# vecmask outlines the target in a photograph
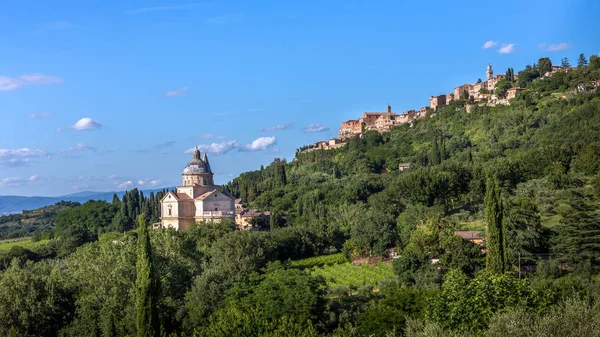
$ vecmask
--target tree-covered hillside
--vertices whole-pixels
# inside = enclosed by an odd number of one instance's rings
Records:
[[[240,175],[225,187],[252,207],[271,211],[270,231],[238,231],[232,222],[194,224],[188,232],[163,229],[148,231],[148,223],[156,221],[159,195],[146,197],[134,190],[112,202],[93,201],[61,211],[56,217],[54,239],[32,251],[16,246],[0,258],[0,335],[14,336],[345,336],[600,336],[600,91],[591,89],[600,76],[600,62],[595,56],[571,69],[542,78],[550,65],[544,58],[520,72],[517,83],[509,76],[505,85],[526,87],[508,106],[475,105],[466,96],[412,124],[394,128],[388,133],[367,132],[337,150],[301,152],[290,162],[278,159],[268,166]],[[486,237],[481,245],[454,234],[458,230],[470,230]],[[410,168],[399,172],[399,163],[410,163]],[[355,265],[357,259],[373,262],[369,265]]]

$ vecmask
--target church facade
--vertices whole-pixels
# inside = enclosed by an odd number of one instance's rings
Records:
[[[235,208],[234,203],[235,199],[226,191],[220,191],[214,184],[212,172],[206,152],[202,160],[200,151],[196,149],[193,154],[193,159],[185,167],[182,174],[182,185],[177,187],[175,192],[171,191],[164,196],[161,200],[161,222],[154,227],[160,228],[173,228],[177,230],[188,230],[193,223],[206,222],[214,222],[226,219],[235,220]]]

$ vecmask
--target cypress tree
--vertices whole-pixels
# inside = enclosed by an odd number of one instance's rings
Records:
[[[431,157],[431,163],[434,165],[438,165],[441,163],[440,152],[439,143],[438,145],[437,137],[434,139],[433,146]]]
[[[488,177],[486,183],[486,193],[484,201],[485,207],[486,231],[486,245],[487,249],[486,258],[486,269],[493,273],[503,273],[506,269],[506,232],[503,219],[503,209],[499,185],[497,177]]]
[[[160,336],[160,324],[157,311],[159,288],[159,282],[154,269],[153,259],[153,255],[148,227],[145,221],[143,213],[137,217],[138,229],[136,276],[135,288],[136,300],[136,315],[137,337],[145,337]]]
[[[120,199],[119,198],[116,194],[113,194],[112,204],[115,206],[120,207],[121,203]]]

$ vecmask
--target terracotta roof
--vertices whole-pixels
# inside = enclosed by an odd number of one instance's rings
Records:
[[[465,239],[480,239],[484,238],[484,236],[480,234],[483,234],[483,231],[456,231],[453,233],[457,236],[459,236]]]
[[[263,215],[269,216],[270,214],[270,212],[262,212],[258,210],[254,209],[244,209],[239,211],[239,214],[236,210],[236,214],[238,214],[241,216],[247,217],[251,217]]]
[[[241,198],[237,198],[239,199],[235,199],[235,204],[241,204],[242,202]]]
[[[192,199],[189,195],[182,193],[178,194],[176,194],[178,198],[178,200],[190,200]]]
[[[202,200],[204,199],[216,191],[218,190],[215,189],[207,192],[206,192],[203,194],[195,198],[194,200]]]

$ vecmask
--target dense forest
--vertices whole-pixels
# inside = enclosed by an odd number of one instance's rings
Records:
[[[474,105],[466,96],[409,125],[397,126],[387,133],[367,132],[337,150],[301,152],[290,162],[278,158],[260,170],[244,173],[223,187],[252,207],[271,211],[270,231],[237,231],[230,222],[195,224],[189,232],[149,229],[148,225],[158,219],[158,195],[146,197],[134,190],[111,203],[93,201],[58,212],[52,232],[53,238],[37,252],[15,247],[3,258],[0,279],[0,334],[12,336],[521,336],[600,336],[600,90],[591,89],[600,76],[600,58],[579,58],[575,70],[563,59],[563,71],[544,78],[550,59],[544,58],[520,71],[516,83],[511,75],[500,86],[526,88],[507,106]],[[454,234],[459,230],[474,230],[486,238],[481,246]],[[357,266],[349,261],[372,258],[380,264]],[[398,171],[399,163],[411,163],[410,169]]]

